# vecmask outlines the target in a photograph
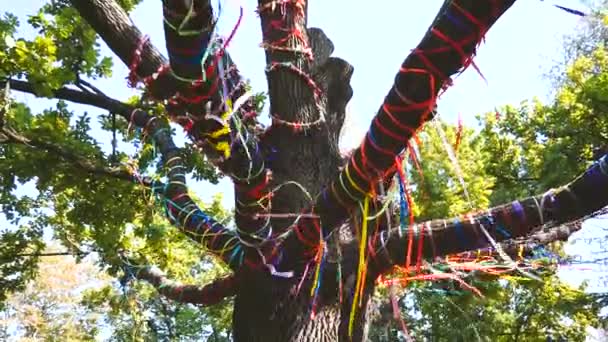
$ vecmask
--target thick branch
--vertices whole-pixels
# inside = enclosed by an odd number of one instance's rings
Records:
[[[310,77],[313,57],[308,38],[306,27],[306,6],[307,0],[258,0],[258,6],[263,34],[263,46],[266,52],[267,73],[270,107],[270,111],[275,125],[285,125],[293,127],[299,123],[304,128],[320,119],[322,114],[315,106],[319,104],[320,91]]]
[[[156,268],[150,267],[146,267],[136,272],[135,276],[137,279],[146,281],[153,285],[157,290],[161,294],[169,299],[183,303],[188,303],[209,306],[219,303],[225,298],[230,297],[235,295],[237,282],[236,277],[230,276],[214,280],[212,283],[203,286],[195,285],[185,285],[168,279],[161,271]]]
[[[270,166],[274,185],[282,185],[272,195],[273,232],[280,234],[294,225],[294,216],[312,204],[311,197],[315,196],[328,181],[334,177],[341,161],[338,149],[337,139],[343,115],[339,100],[349,99],[352,92],[348,84],[352,69],[348,63],[330,63],[333,44],[320,29],[306,29],[306,0],[259,0],[258,7],[263,35],[262,45],[266,53],[266,67],[272,124],[262,139],[262,145],[273,152],[273,160]],[[329,105],[329,97],[345,96]],[[292,247],[284,246],[287,251]]]
[[[298,184],[309,192],[316,193],[319,187],[317,183],[326,169],[318,163],[328,156],[328,152],[311,152],[315,139],[319,147],[324,145],[318,142],[325,140],[322,129],[323,113],[320,101],[321,92],[311,76],[311,66],[313,58],[305,25],[307,13],[306,0],[258,0],[258,11],[260,18],[263,40],[261,44],[265,51],[270,115],[272,119],[272,125],[265,134],[263,144],[273,153],[271,167],[274,184],[291,184],[277,190],[272,196],[271,211],[278,216],[296,213],[310,203],[305,193],[293,185]],[[265,223],[272,225],[272,231],[279,235],[293,222],[293,218],[285,219],[275,218]]]
[[[178,96],[168,107],[169,112],[179,121],[184,120],[192,122],[192,136],[207,136],[202,142],[196,142],[207,150],[212,149],[218,154],[224,172],[232,170],[231,176],[235,184],[235,220],[240,237],[252,244],[260,243],[267,235],[265,228],[269,228],[266,219],[257,219],[257,215],[267,211],[269,201],[268,192],[268,175],[265,168],[264,157],[257,145],[254,135],[246,129],[248,124],[255,123],[255,110],[251,95],[246,92],[246,88],[236,67],[225,51],[220,40],[213,36],[213,10],[208,0],[194,0],[189,3],[167,0],[164,4],[163,11],[165,18],[164,29],[172,70],[177,77],[194,81],[195,85]],[[214,119],[233,110],[236,118],[224,117],[222,123]],[[203,103],[211,102],[210,112],[206,112]],[[200,98],[201,88],[209,95]],[[202,65],[208,66],[203,76]],[[222,94],[224,86],[227,97]],[[205,76],[207,82],[200,81]],[[225,71],[226,77],[220,74]],[[207,55],[206,61],[201,59]]]
[[[411,256],[420,255],[426,259],[478,249],[489,246],[490,242],[485,232],[489,234],[494,241],[501,241],[528,236],[534,229],[545,225],[554,226],[575,221],[593,214],[608,205],[608,193],[596,190],[608,188],[608,155],[606,155],[580,176],[566,186],[543,194],[493,208],[488,211],[447,220],[433,220],[410,227],[414,233]],[[375,240],[376,266],[380,273],[387,271],[392,265],[405,263],[409,234],[400,236],[395,230],[390,236],[385,232],[380,233],[379,238]],[[534,236],[541,243],[564,238],[575,231],[577,225],[556,230],[549,233],[541,233]],[[410,262],[417,263],[416,257],[412,257]]]
[[[95,0],[70,0],[71,4],[78,10],[80,14],[87,22],[101,37],[112,51],[128,66],[133,62],[134,54],[144,37],[138,29],[132,22],[125,11],[115,1]],[[141,53],[141,61],[137,65],[135,71],[139,77],[144,78],[151,76],[158,71],[167,63],[162,55],[150,42],[144,43]],[[165,99],[176,93],[184,84],[173,77],[168,73],[160,73],[154,81],[149,83],[148,89],[154,98]]]
[[[147,134],[152,137],[163,158],[165,166],[168,170],[168,185],[164,190],[164,195],[166,202],[168,218],[190,238],[200,243],[213,253],[229,264],[233,268],[238,267],[235,257],[239,253],[230,253],[240,247],[240,243],[234,233],[204,213],[188,194],[188,189],[186,183],[186,177],[180,151],[173,142],[171,132],[167,123],[157,117],[151,116],[139,109],[135,109],[132,113],[130,122],[139,127],[143,127]]]
[[[167,110],[174,120],[185,126],[196,143],[209,152],[214,151],[209,156],[216,160],[223,172],[230,171],[221,166],[222,162],[230,157],[232,145],[238,142],[237,132],[248,138],[247,124],[255,124],[255,110],[251,95],[246,92],[246,86],[232,60],[224,49],[228,41],[224,42],[214,34],[214,21],[212,8],[209,0],[196,0],[185,2],[177,0],[163,0],[164,28],[167,48],[169,55],[172,75],[177,78],[190,84],[169,100]],[[233,112],[237,119],[226,115]],[[240,125],[234,125],[232,121],[238,121]],[[234,172],[239,172],[238,168],[230,170]],[[206,103],[210,104],[207,110]]]
[[[213,11],[210,2],[206,0],[183,1],[179,0],[163,0],[164,29],[166,45],[173,74],[183,79],[189,79],[195,82],[202,79],[202,68],[206,61],[202,61],[203,55],[211,48],[210,43],[214,29]]]

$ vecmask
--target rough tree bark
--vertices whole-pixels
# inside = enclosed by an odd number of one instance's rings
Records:
[[[136,276],[155,285],[165,297],[208,306],[227,296],[235,296],[233,330],[235,341],[365,341],[367,333],[369,305],[376,278],[396,264],[405,265],[408,236],[395,233],[383,216],[371,222],[369,269],[363,281],[365,285],[352,334],[349,330],[352,294],[357,286],[359,246],[355,237],[360,225],[359,203],[393,182],[395,160],[418,129],[433,116],[437,94],[450,86],[450,76],[467,67],[485,33],[516,0],[446,0],[421,43],[404,62],[363,143],[346,162],[339,153],[338,138],[352,90],[349,83],[354,68],[341,58],[332,57],[333,44],[320,28],[307,28],[307,0],[258,0],[264,38],[270,106],[273,123],[262,135],[254,133],[253,104],[248,100],[233,114],[245,124],[247,136],[240,142],[227,134],[210,136],[223,128],[239,129],[232,123],[210,119],[209,114],[226,112],[226,102],[214,89],[222,71],[230,81],[229,98],[234,105],[246,92],[235,64],[221,47],[217,58],[191,63],[192,55],[217,42],[212,35],[213,10],[208,0],[163,0],[168,61],[146,40],[117,3],[111,0],[71,0],[72,4],[125,64],[132,65],[136,50],[141,58],[133,67],[135,75],[144,80],[150,97],[163,102],[173,120],[187,127],[191,138],[235,184],[238,232],[231,232],[209,219],[199,220],[176,211],[177,221],[186,233],[213,251],[227,248],[227,253],[218,252],[234,271],[234,275],[203,287],[176,284],[154,269],[144,269]],[[528,242],[546,243],[567,237],[576,229],[560,228],[552,232],[538,233],[533,228],[568,222],[589,214],[608,204],[608,195],[590,196],[597,180],[608,185],[605,160],[563,189],[547,194],[500,207],[459,220],[438,220],[410,227],[416,241],[413,253],[428,258],[489,246],[491,242],[532,235]],[[154,132],[167,122],[156,121],[139,109],[102,95],[65,88],[57,89],[54,97],[104,108]],[[0,143],[16,143],[46,150],[94,174],[130,179],[127,173],[83,160],[53,145],[4,130],[0,134]],[[327,259],[318,301],[311,304],[312,272],[305,272],[316,253],[316,246],[327,246]],[[156,139],[168,167],[180,166],[179,152],[168,135],[159,134]],[[180,205],[194,206],[183,187],[173,185],[164,195],[180,198]],[[295,222],[293,217],[272,216],[268,224],[256,214],[311,213]],[[33,93],[33,89],[27,82],[10,80],[11,89]],[[171,171],[168,183],[185,184],[183,176]],[[278,277],[267,270],[272,267],[279,272],[293,271],[293,277]],[[263,240],[271,231],[273,236],[285,235],[278,243]],[[512,227],[509,238],[498,234],[498,227]],[[504,244],[508,254],[513,254],[513,240]],[[210,82],[200,81],[203,69]],[[379,201],[371,199],[372,213]],[[228,150],[219,147],[223,141],[230,145]],[[245,261],[235,263],[235,254]],[[305,284],[297,291],[302,276]],[[271,196],[269,190],[281,185]],[[181,29],[194,34],[178,34]],[[316,317],[310,318],[312,305]]]

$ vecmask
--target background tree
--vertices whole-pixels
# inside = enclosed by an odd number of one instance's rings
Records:
[[[564,37],[564,42],[563,59],[557,62],[553,67],[547,76],[555,82],[557,88],[567,79],[567,75],[563,71],[580,57],[590,56],[599,46],[606,46],[608,35],[606,20],[608,6],[608,2],[604,0],[591,0],[585,1],[588,5],[589,10],[584,19],[585,20],[581,20],[579,29],[574,33]]]
[[[364,340],[367,333],[368,307],[377,277],[390,271],[394,265],[421,266],[423,259],[480,248],[508,238],[498,231],[507,229],[510,238],[525,237],[539,227],[546,230],[594,213],[608,203],[608,196],[593,190],[608,183],[604,162],[595,164],[565,188],[476,214],[472,218],[403,223],[391,228],[391,215],[380,215],[384,190],[397,188],[396,172],[405,183],[399,164],[407,142],[434,114],[436,95],[451,84],[450,76],[468,66],[482,36],[515,1],[446,1],[421,43],[404,62],[363,143],[345,160],[338,152],[338,139],[346,106],[352,95],[349,83],[353,70],[346,61],[332,56],[333,44],[320,29],[306,27],[308,4],[304,1],[258,1],[264,35],[272,126],[262,130],[255,116],[261,110],[225,49],[231,38],[217,39],[212,5],[207,1],[163,1],[165,36],[170,59],[166,61],[130,21],[127,14],[136,1],[54,1],[28,20],[41,34],[32,40],[14,38],[16,20],[7,15],[0,26],[4,38],[0,47],[0,74],[10,89],[95,106],[109,111],[101,127],[132,140],[128,127],[139,127],[146,138],[134,165],[116,148],[105,152],[93,137],[88,116],[76,116],[62,103],[35,116],[22,104],[8,104],[3,114],[1,156],[10,161],[1,165],[3,212],[27,233],[18,236],[22,250],[40,246],[41,227],[52,227],[57,238],[74,251],[93,245],[112,275],[145,279],[171,300],[202,305],[216,304],[224,298],[234,296],[233,331],[235,340],[251,341]],[[165,251],[179,252],[165,245],[185,238],[174,229],[160,228],[156,222],[161,213],[184,234],[229,267],[231,274],[206,286],[186,285],[168,280],[181,277],[167,265],[177,262]],[[213,218],[188,191],[186,174],[215,179],[216,173],[204,159],[235,182],[234,230],[220,217]],[[96,33],[132,71],[128,81],[135,86],[141,80],[145,86],[139,98],[121,101],[109,98],[89,82],[109,74],[110,62],[98,54]],[[191,142],[184,149],[175,146],[170,120],[185,128]],[[15,194],[16,183],[34,182],[38,194],[33,198]],[[155,243],[156,259],[143,258],[140,251]],[[13,258],[10,267],[17,269],[33,258]],[[142,266],[152,262],[164,268],[163,272]],[[23,284],[28,273],[21,273],[13,288]],[[147,169],[156,169],[157,177],[141,176]]]
[[[92,340],[99,331],[103,313],[102,307],[88,307],[80,305],[83,289],[102,286],[111,280],[88,260],[78,263],[74,257],[63,255],[61,246],[49,246],[44,252],[45,256],[38,264],[38,273],[35,281],[29,282],[23,291],[11,295],[4,303],[0,325],[6,340],[32,341],[45,340],[55,340],[59,337],[66,341],[79,341]]]

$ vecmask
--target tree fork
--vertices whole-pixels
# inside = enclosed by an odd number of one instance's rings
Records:
[[[391,89],[368,131],[362,144],[355,150],[346,166],[316,198],[315,203],[303,211],[318,214],[324,238],[346,219],[365,196],[369,196],[370,190],[375,189],[378,183],[392,177],[396,169],[395,158],[403,149],[411,137],[431,118],[434,108],[437,94],[451,84],[449,77],[470,64],[476,47],[489,29],[508,8],[513,4],[514,0],[490,1],[480,3],[476,1],[446,1],[427,33],[418,46],[404,61]],[[293,247],[290,251],[294,260],[305,257],[306,247],[296,241],[303,235],[312,241],[319,238],[313,220],[305,220],[296,228],[301,234],[292,234],[284,244]],[[459,15],[458,20],[468,20],[465,31],[454,23],[455,12]],[[285,267],[292,267],[288,260],[284,260]],[[445,36],[442,32],[454,33],[449,37]]]

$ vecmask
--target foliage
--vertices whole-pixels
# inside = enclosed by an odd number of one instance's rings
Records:
[[[77,262],[74,257],[58,256],[51,256],[40,259],[39,271],[35,281],[29,282],[23,291],[11,295],[6,302],[0,321],[0,329],[5,336],[10,336],[12,340],[26,341],[47,340],[55,340],[59,337],[66,341],[91,341],[99,331],[101,325],[102,311],[97,307],[88,308],[79,304],[82,297],[82,290],[87,287],[98,287],[109,281],[108,275],[103,274],[91,261]],[[45,249],[44,253],[55,252],[62,246],[55,246]]]
[[[122,285],[111,284],[101,289],[86,293],[83,304],[90,308],[105,308],[107,324],[113,327],[111,341],[143,341],[156,340],[165,341],[178,339],[184,341],[196,341],[208,339],[212,336],[218,341],[227,340],[231,330],[231,303],[227,302],[210,307],[202,309],[192,305],[173,302],[159,296],[154,288],[144,282],[134,282]],[[182,277],[186,283],[203,283],[208,282],[222,273],[219,268],[210,267],[212,261],[204,260],[199,266],[206,270],[204,275],[186,276]],[[192,273],[199,271],[195,265]]]
[[[486,114],[482,119],[483,128],[481,134],[486,140],[485,146],[488,152],[497,157],[492,160],[490,166],[492,173],[502,178],[503,182],[499,181],[496,196],[492,202],[497,203],[512,194],[509,189],[513,189],[517,195],[526,195],[530,193],[537,193],[559,185],[583,170],[594,160],[608,150],[608,120],[603,116],[597,114],[606,111],[607,99],[606,87],[608,80],[608,56],[604,47],[599,47],[591,55],[581,57],[566,69],[567,79],[558,90],[553,105],[543,105],[537,100],[522,103],[519,107],[507,106],[501,110],[501,120],[496,120],[494,114]]]
[[[490,157],[484,150],[484,141],[474,134],[474,130],[464,127],[458,134],[458,128],[439,121],[430,124],[423,130],[419,137],[421,144],[419,148],[420,169],[412,167],[410,171],[416,191],[414,192],[415,214],[417,221],[423,221],[441,217],[450,217],[470,210],[487,208],[490,203],[488,199],[494,184],[494,177],[485,170],[486,160]],[[455,165],[446,154],[446,149],[452,149],[459,133],[461,141],[455,153],[459,162]]]
[[[559,86],[568,77],[562,72],[577,59],[581,57],[590,55],[598,46],[606,46],[608,42],[608,1],[604,0],[583,0],[589,9],[587,14],[580,22],[579,29],[564,38],[563,60],[554,65],[548,77],[554,81]]]

